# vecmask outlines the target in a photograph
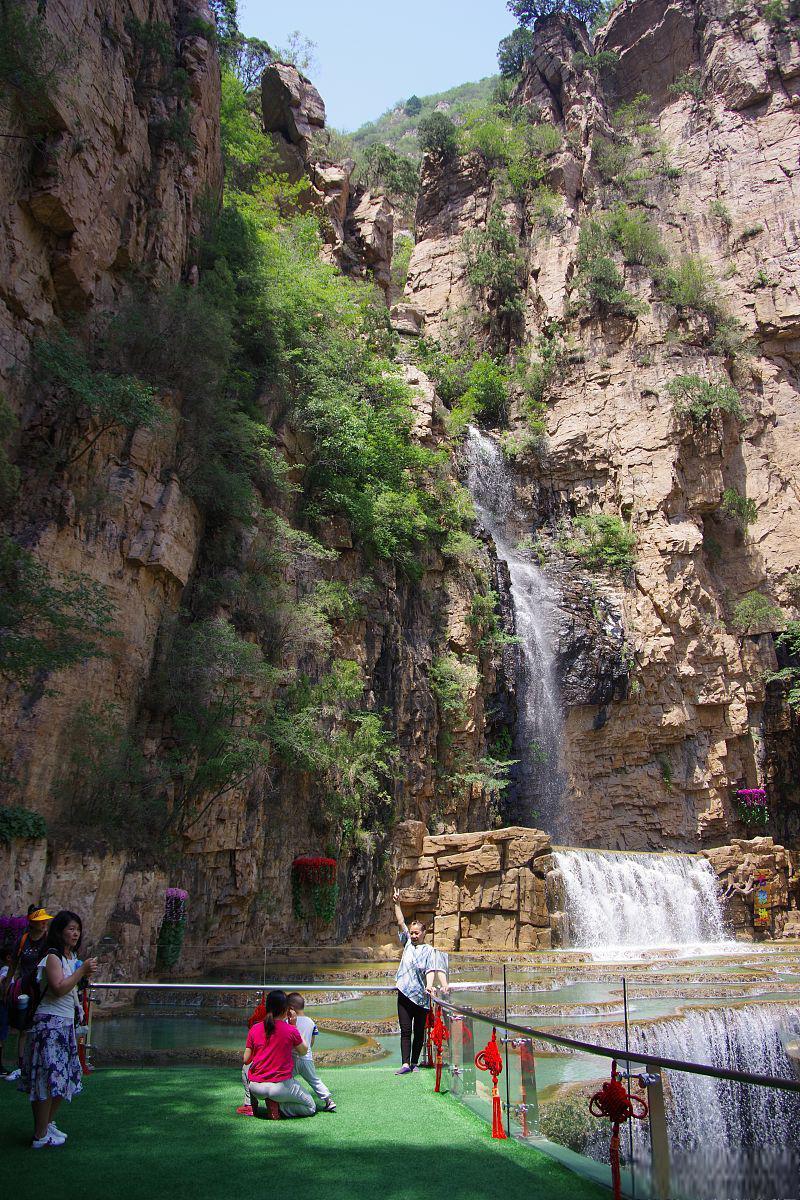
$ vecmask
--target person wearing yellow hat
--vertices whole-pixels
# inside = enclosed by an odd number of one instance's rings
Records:
[[[53,915],[40,905],[29,905],[27,916],[28,924],[14,951],[11,968],[6,979],[6,996],[10,992],[15,981],[34,974],[47,949],[48,927]],[[9,1025],[18,1031],[18,1067],[4,1078],[10,1082],[20,1079],[26,1038],[33,1019],[33,1012],[28,1004],[23,1005],[15,1004],[9,1008]]]

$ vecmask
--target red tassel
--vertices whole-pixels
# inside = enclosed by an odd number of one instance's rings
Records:
[[[502,1109],[497,1084],[499,1076],[502,1071],[502,1060],[497,1042],[496,1029],[493,1029],[491,1037],[485,1048],[475,1058],[475,1063],[478,1069],[488,1071],[492,1078],[492,1138],[507,1140],[507,1135],[503,1126]]]
[[[608,1118],[612,1123],[612,1134],[610,1144],[610,1159],[614,1200],[621,1200],[620,1145],[620,1123],[632,1118],[643,1119],[648,1113],[648,1104],[639,1097],[632,1096],[617,1077],[617,1063],[613,1060],[611,1070],[611,1079],[604,1083],[600,1091],[594,1094],[589,1103],[589,1111],[595,1116]]]
[[[442,1072],[442,1052],[444,1042],[449,1039],[449,1033],[441,1017],[441,1009],[437,1006],[433,1006],[434,1017],[432,1028],[430,1032],[430,1040],[436,1050],[436,1075],[435,1092],[439,1092]]]
[[[503,1123],[502,1111],[500,1098],[496,1081],[493,1083],[492,1100],[492,1137],[496,1139],[507,1140],[507,1135]]]

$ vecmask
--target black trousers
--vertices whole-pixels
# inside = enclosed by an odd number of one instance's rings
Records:
[[[418,1063],[424,1040],[428,1010],[412,1001],[402,992],[398,991],[397,996],[398,1016],[401,1034],[401,1061],[414,1066]]]

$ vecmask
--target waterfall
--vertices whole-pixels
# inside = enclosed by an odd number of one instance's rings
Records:
[[[596,956],[612,958],[626,948],[688,948],[727,940],[715,875],[708,861],[698,857],[673,853],[643,854],[561,849],[553,855],[563,883],[563,903],[569,919],[571,945],[592,950]]]
[[[798,1128],[800,1124],[800,1095],[766,1087],[747,1085],[671,1070],[667,1072],[667,1111],[676,1194],[697,1197],[745,1196],[753,1198],[796,1195],[798,1156]],[[791,1079],[795,1077],[782,1041],[781,1028],[800,1020],[800,1009],[782,1005],[750,1004],[739,1007],[690,1011],[678,1018],[631,1026],[631,1048],[662,1057],[687,1060],[719,1068]],[[637,1130],[637,1139],[647,1140],[645,1130]]]
[[[537,565],[525,558],[516,548],[518,537],[513,528],[514,495],[513,483],[498,443],[471,426],[466,445],[468,467],[467,482],[481,523],[493,540],[498,558],[507,564],[519,647],[517,678],[518,713],[515,754],[519,761],[518,777],[522,804],[521,821],[542,827],[555,836],[566,837],[562,808],[563,776],[562,759],[563,721],[555,669],[552,628],[558,605],[558,593]]]

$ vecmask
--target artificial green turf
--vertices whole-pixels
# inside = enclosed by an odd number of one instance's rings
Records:
[[[70,1136],[64,1148],[31,1150],[31,1113],[25,1097],[0,1079],[0,1184],[7,1200],[166,1200],[234,1200],[278,1196],[283,1200],[450,1200],[532,1200],[607,1200],[607,1191],[571,1173],[534,1149],[514,1141],[492,1141],[487,1125],[449,1096],[434,1094],[432,1072],[399,1078],[385,1067],[338,1068],[324,1073],[339,1108],[335,1114],[318,1113],[314,1118],[276,1122],[236,1116],[242,1090],[235,1070],[204,1068],[103,1070],[85,1081],[83,1093],[59,1111],[58,1124]]]

